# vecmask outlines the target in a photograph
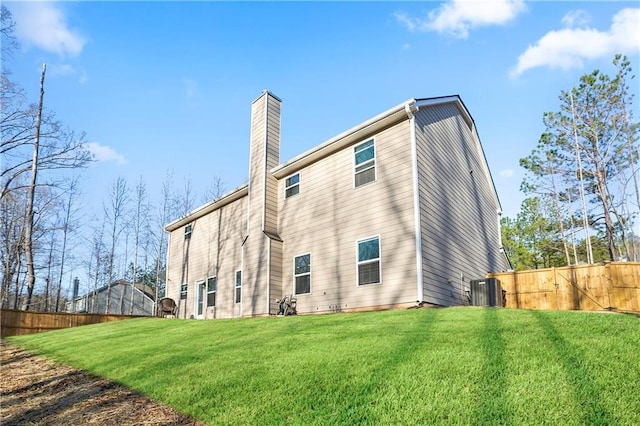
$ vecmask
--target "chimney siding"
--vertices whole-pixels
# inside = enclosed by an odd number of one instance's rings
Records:
[[[271,271],[272,267],[272,237],[277,236],[278,184],[277,180],[269,171],[279,164],[280,138],[280,99],[266,91],[253,102],[251,109],[251,129],[247,224],[247,237],[243,250],[243,266],[242,315],[267,315],[275,304],[275,297],[271,297],[272,289]]]

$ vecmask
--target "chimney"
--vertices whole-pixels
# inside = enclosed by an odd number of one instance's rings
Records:
[[[251,112],[250,163],[249,172],[249,215],[248,232],[249,236],[252,230],[266,231],[275,234],[277,233],[277,182],[270,172],[271,169],[279,165],[280,137],[280,108],[281,100],[266,90],[252,103]]]
[[[280,131],[280,100],[268,91],[264,91],[251,105],[251,125],[247,228],[242,257],[243,279],[240,315],[250,315],[267,314],[271,311],[270,300],[274,284],[270,272],[271,259],[282,244],[281,240],[277,237],[278,181],[269,171],[279,165]],[[275,248],[273,241],[277,240]]]

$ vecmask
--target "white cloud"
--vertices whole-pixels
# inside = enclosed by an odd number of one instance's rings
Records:
[[[517,65],[511,70],[511,76],[515,77],[530,69],[544,66],[566,70],[573,68],[581,68],[584,60],[590,60],[610,56],[616,53],[637,53],[640,48],[640,8],[626,8],[621,10],[613,17],[611,27],[606,32],[587,27],[584,17],[571,12],[564,17],[562,22],[569,27],[555,31],[550,31],[533,45],[529,46],[525,52],[519,56]],[[580,24],[580,28],[573,28],[575,24]]]
[[[512,169],[507,169],[500,171],[499,174],[501,177],[510,178],[514,175],[514,170]]]
[[[401,48],[402,48],[403,51],[406,51],[410,49],[411,47],[412,46],[408,43],[404,43],[406,44],[403,44]]]
[[[574,10],[576,11],[571,11],[566,14],[562,19],[562,23],[568,28],[585,26],[591,21],[591,17],[586,11],[582,10]]]
[[[54,64],[47,68],[51,69],[51,74],[55,76],[77,76],[79,83],[83,84],[88,80],[88,76],[85,70],[79,70],[69,64]]]
[[[105,146],[100,144],[96,142],[90,142],[83,145],[93,155],[95,160],[99,162],[106,162],[113,161],[120,165],[126,164],[127,162],[126,158],[122,155],[109,146]]]
[[[441,34],[445,34],[464,39],[468,37],[470,29],[484,26],[499,25],[505,25],[527,9],[524,0],[486,0],[480,1],[458,0],[452,0],[438,8],[428,13],[426,18],[412,18],[403,13],[398,12],[394,14],[398,22],[411,31],[435,31]]]
[[[33,46],[48,52],[55,53],[62,56],[76,56],[80,54],[86,42],[85,37],[68,26],[63,10],[57,5],[49,2],[15,2],[10,7],[16,24],[15,31],[17,37],[24,46]]]

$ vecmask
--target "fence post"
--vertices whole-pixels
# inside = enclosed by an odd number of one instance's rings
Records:
[[[559,286],[556,275],[557,271],[555,267],[553,269],[553,274],[555,293],[555,300],[556,310],[559,310],[558,299],[558,288]]]
[[[612,307],[615,308],[612,303],[611,298],[612,285],[611,272],[610,263],[606,263],[604,266],[604,270],[605,274],[607,291],[608,303],[608,308],[611,309]]]

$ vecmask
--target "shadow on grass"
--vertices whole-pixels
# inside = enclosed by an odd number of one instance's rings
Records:
[[[595,382],[591,379],[590,374],[583,366],[584,363],[580,355],[560,334],[555,326],[543,312],[533,310],[531,313],[539,323],[542,329],[551,343],[566,373],[573,392],[576,404],[578,406],[582,424],[591,424],[608,425],[617,423],[613,417],[600,402],[601,397],[599,388]]]
[[[476,416],[478,424],[513,424],[512,414],[506,398],[507,378],[507,368],[505,358],[505,351],[506,343],[502,334],[498,313],[495,308],[485,308],[483,315],[483,332],[479,339],[484,357],[482,367],[479,401]]]

